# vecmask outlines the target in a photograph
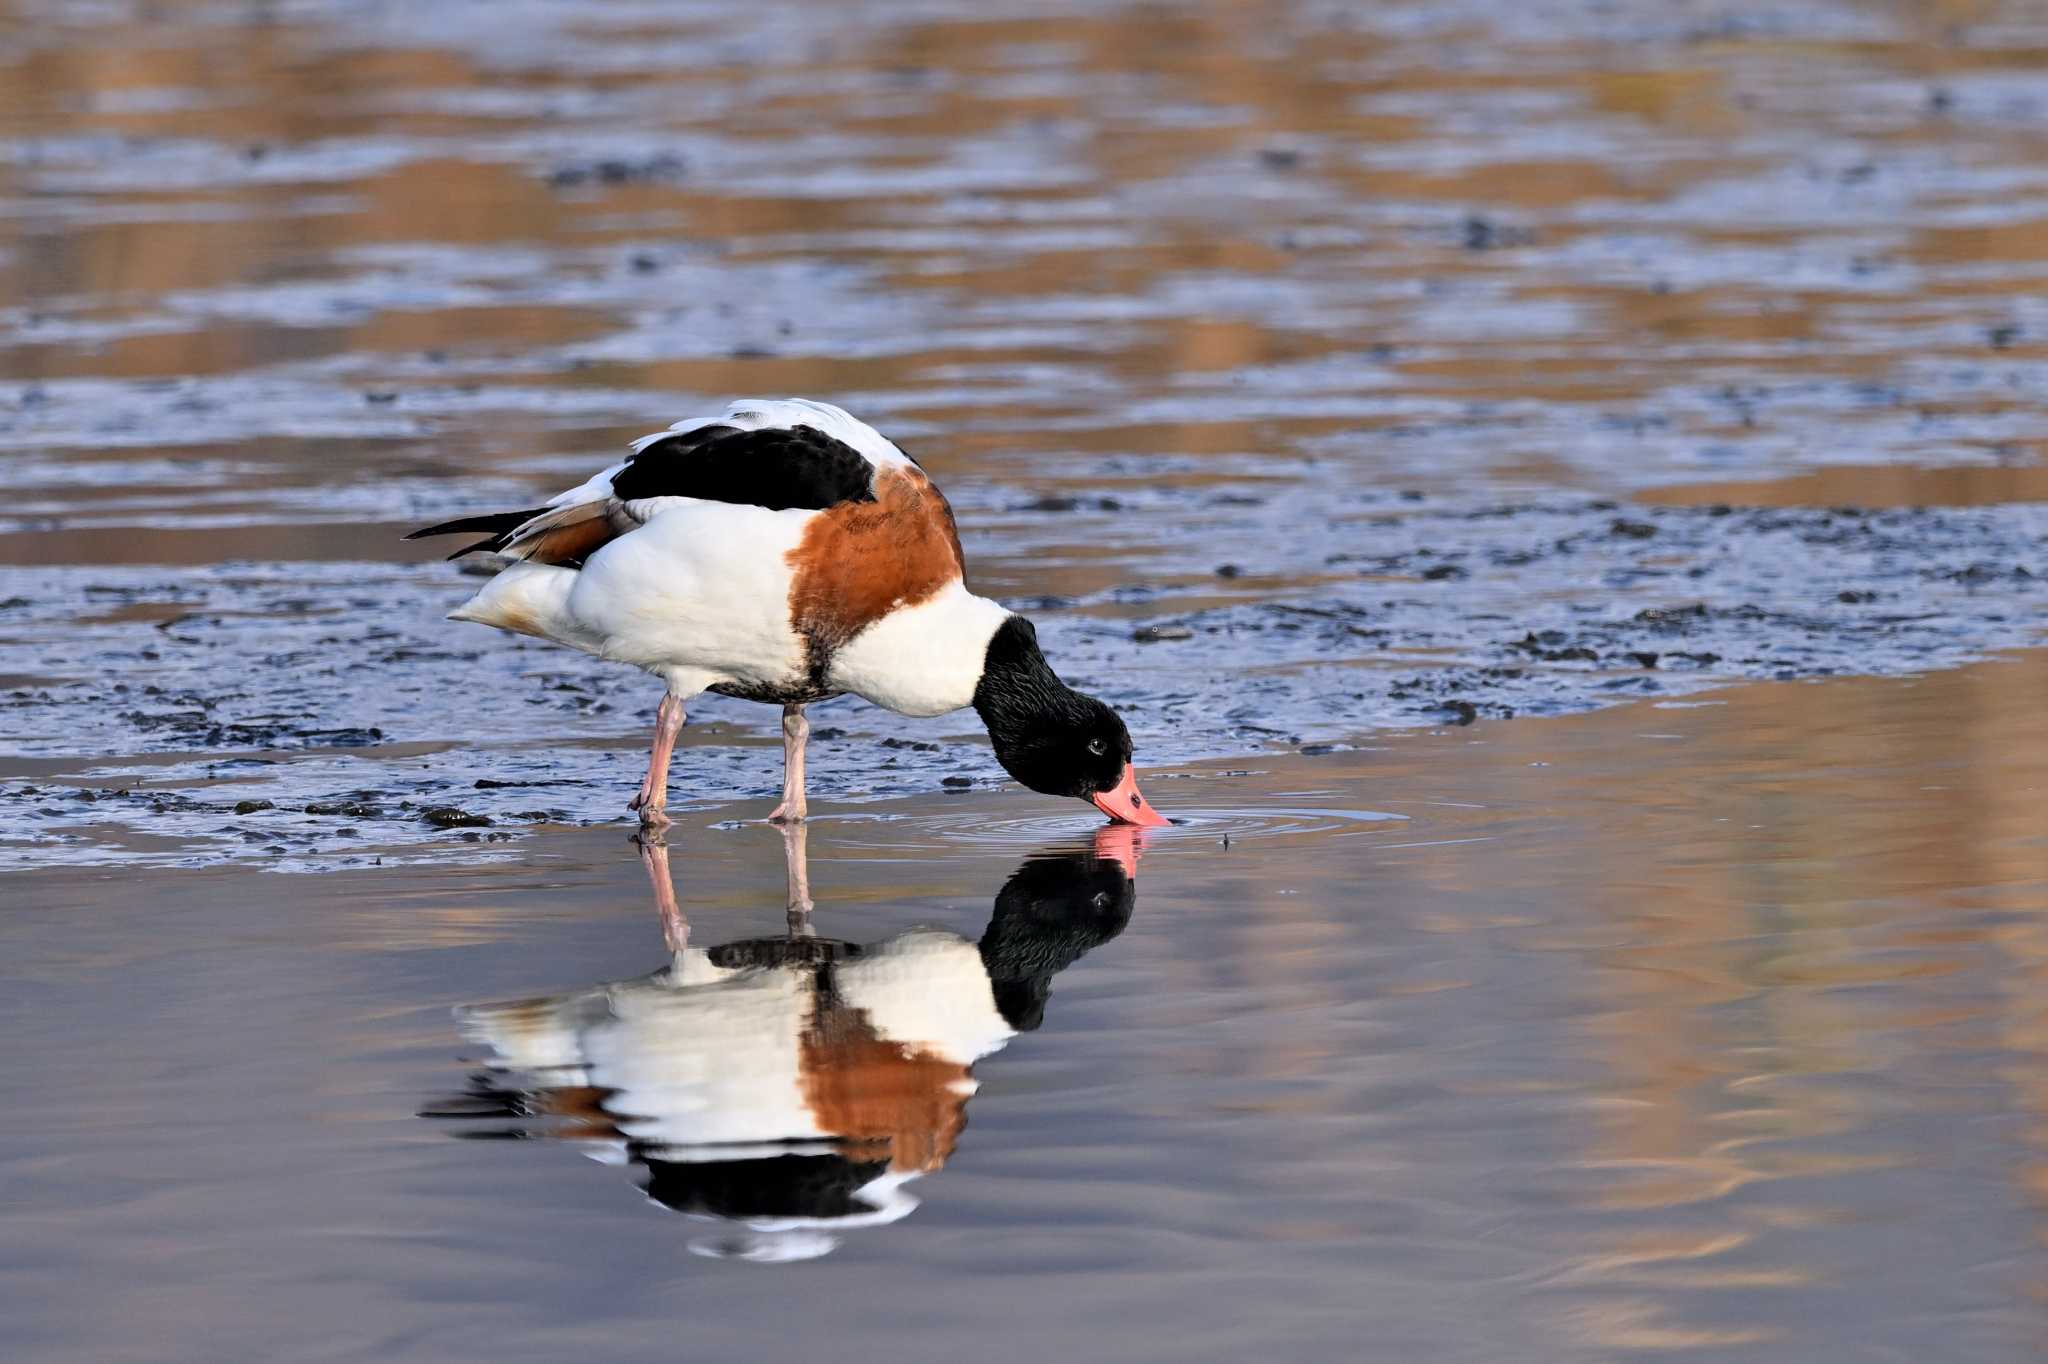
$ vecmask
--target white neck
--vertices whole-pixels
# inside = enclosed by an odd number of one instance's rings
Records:
[[[974,595],[957,580],[928,601],[891,612],[838,650],[828,673],[831,685],[903,714],[919,716],[939,715],[971,704],[983,670],[990,638],[1012,613],[994,601]]]

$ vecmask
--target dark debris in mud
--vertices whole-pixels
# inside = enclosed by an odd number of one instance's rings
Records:
[[[419,818],[431,826],[441,829],[488,827],[494,822],[490,817],[453,806],[434,806],[419,811]]]
[[[688,168],[684,159],[678,155],[664,153],[643,157],[605,157],[560,165],[548,172],[546,181],[555,188],[574,188],[586,186],[608,186],[679,181],[686,177]]]

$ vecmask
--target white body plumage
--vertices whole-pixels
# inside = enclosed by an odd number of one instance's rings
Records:
[[[522,560],[505,568],[451,616],[546,639],[644,669],[664,679],[671,694],[683,699],[714,688],[749,696],[803,698],[849,692],[901,713],[925,717],[971,704],[990,638],[1009,613],[999,604],[966,591],[957,562],[883,566],[927,593],[921,600],[886,599],[870,619],[850,619],[821,660],[816,634],[799,614],[803,574],[831,567],[806,561],[806,545],[820,539],[817,521],[841,509],[770,508],[677,496],[613,502],[612,514],[631,525],[573,567]],[[913,463],[882,435],[834,406],[803,400],[737,403],[720,416],[686,421],[634,443],[637,452],[675,434],[716,426],[749,430],[809,426],[854,449],[883,480],[924,482]],[[623,463],[550,500],[549,509],[565,510],[604,505]]]

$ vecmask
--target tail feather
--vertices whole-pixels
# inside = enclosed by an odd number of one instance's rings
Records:
[[[526,511],[480,515],[452,520],[410,532],[403,538],[407,541],[455,533],[485,533],[486,538],[454,551],[446,557],[452,561],[474,552],[495,551],[503,549],[517,529],[546,510],[541,508]]]
[[[511,531],[547,510],[540,508],[524,511],[481,515],[455,519],[413,531],[403,537],[407,541],[461,532],[489,532],[495,535]]]
[[[452,560],[477,552],[503,552],[512,558],[565,567],[579,567],[589,554],[640,524],[615,500],[608,499],[571,505],[461,518],[414,531],[403,537],[408,540],[453,533],[483,533],[487,536],[446,556]]]
[[[615,499],[577,504],[544,511],[501,538],[502,542],[492,546],[515,558],[554,566],[578,568],[590,554],[638,525]]]

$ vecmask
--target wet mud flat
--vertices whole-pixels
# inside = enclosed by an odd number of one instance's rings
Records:
[[[1153,766],[1373,744],[1386,732],[1484,724],[1754,680],[1921,672],[2038,640],[2043,596],[2040,279],[2048,277],[2039,19],[2019,3],[1957,16],[1855,3],[1704,4],[1637,14],[1584,3],[1230,7],[746,4],[588,6],[532,0],[494,18],[316,0],[278,13],[29,0],[0,7],[0,652],[0,866],[252,863],[294,870],[505,856],[531,831],[611,821],[636,779],[651,683],[439,619],[474,584],[395,545],[405,527],[519,505],[578,481],[636,435],[740,393],[809,393],[843,402],[905,443],[954,500],[977,587],[1039,617],[1058,666],[1126,709]],[[816,715],[820,796],[839,803],[985,789],[1001,780],[967,717],[912,726],[839,702]],[[689,729],[677,794],[699,808],[775,785],[769,716],[707,699]]]
[[[1378,730],[1463,725],[1520,714],[1556,715],[1645,696],[1681,697],[1735,681],[1926,672],[2039,639],[2048,562],[2048,513],[2036,505],[1935,509],[1673,507],[1579,498],[1516,503],[1293,487],[1280,492],[1156,494],[1135,515],[1149,576],[1067,596],[1022,598],[1066,676],[1122,708],[1148,766],[1354,745]],[[440,618],[477,583],[448,565],[342,562],[0,569],[0,744],[0,856],[19,868],[55,861],[198,864],[247,859],[294,871],[362,865],[393,857],[487,856],[534,827],[615,822],[634,784],[655,684],[638,673]],[[1004,784],[971,714],[911,723],[848,699],[814,708],[817,795],[831,802]],[[707,697],[695,709],[674,786],[687,809],[773,794],[781,763],[773,710]],[[969,540],[986,539],[999,577],[1072,535],[1121,534],[1120,503],[1076,519],[1066,503],[968,517]]]
[[[1917,678],[1752,684],[1699,697],[1389,736],[1371,749],[1185,766],[1155,794],[1190,821],[1141,842],[1125,902],[1084,882],[1090,928],[1021,970],[1037,1003],[927,1118],[892,1118],[905,1141],[935,1131],[877,1219],[841,1216],[767,1175],[686,1195],[646,1150],[610,1154],[587,1098],[492,1114],[471,1086],[488,1059],[473,1007],[634,992],[672,963],[643,859],[617,828],[543,829],[491,864],[438,863],[283,879],[237,863],[123,874],[57,865],[21,874],[0,929],[0,1084],[26,1095],[0,1138],[0,1301],[14,1358],[673,1358],[685,1322],[691,1358],[723,1361],[847,1351],[916,1359],[1348,1357],[1363,1333],[1417,1359],[1836,1358],[1888,1351],[1961,1362],[2025,1359],[2042,1329],[2042,1039],[2035,1015],[2048,960],[2044,657],[2028,651]],[[1055,923],[1060,887],[1107,868],[1088,822],[1055,801],[982,790],[886,800],[819,819],[808,834],[809,930],[842,961],[979,961],[976,944],[1019,933],[1017,886]],[[678,909],[710,963],[771,972],[790,960],[784,840],[728,804],[686,818],[667,849]]]

